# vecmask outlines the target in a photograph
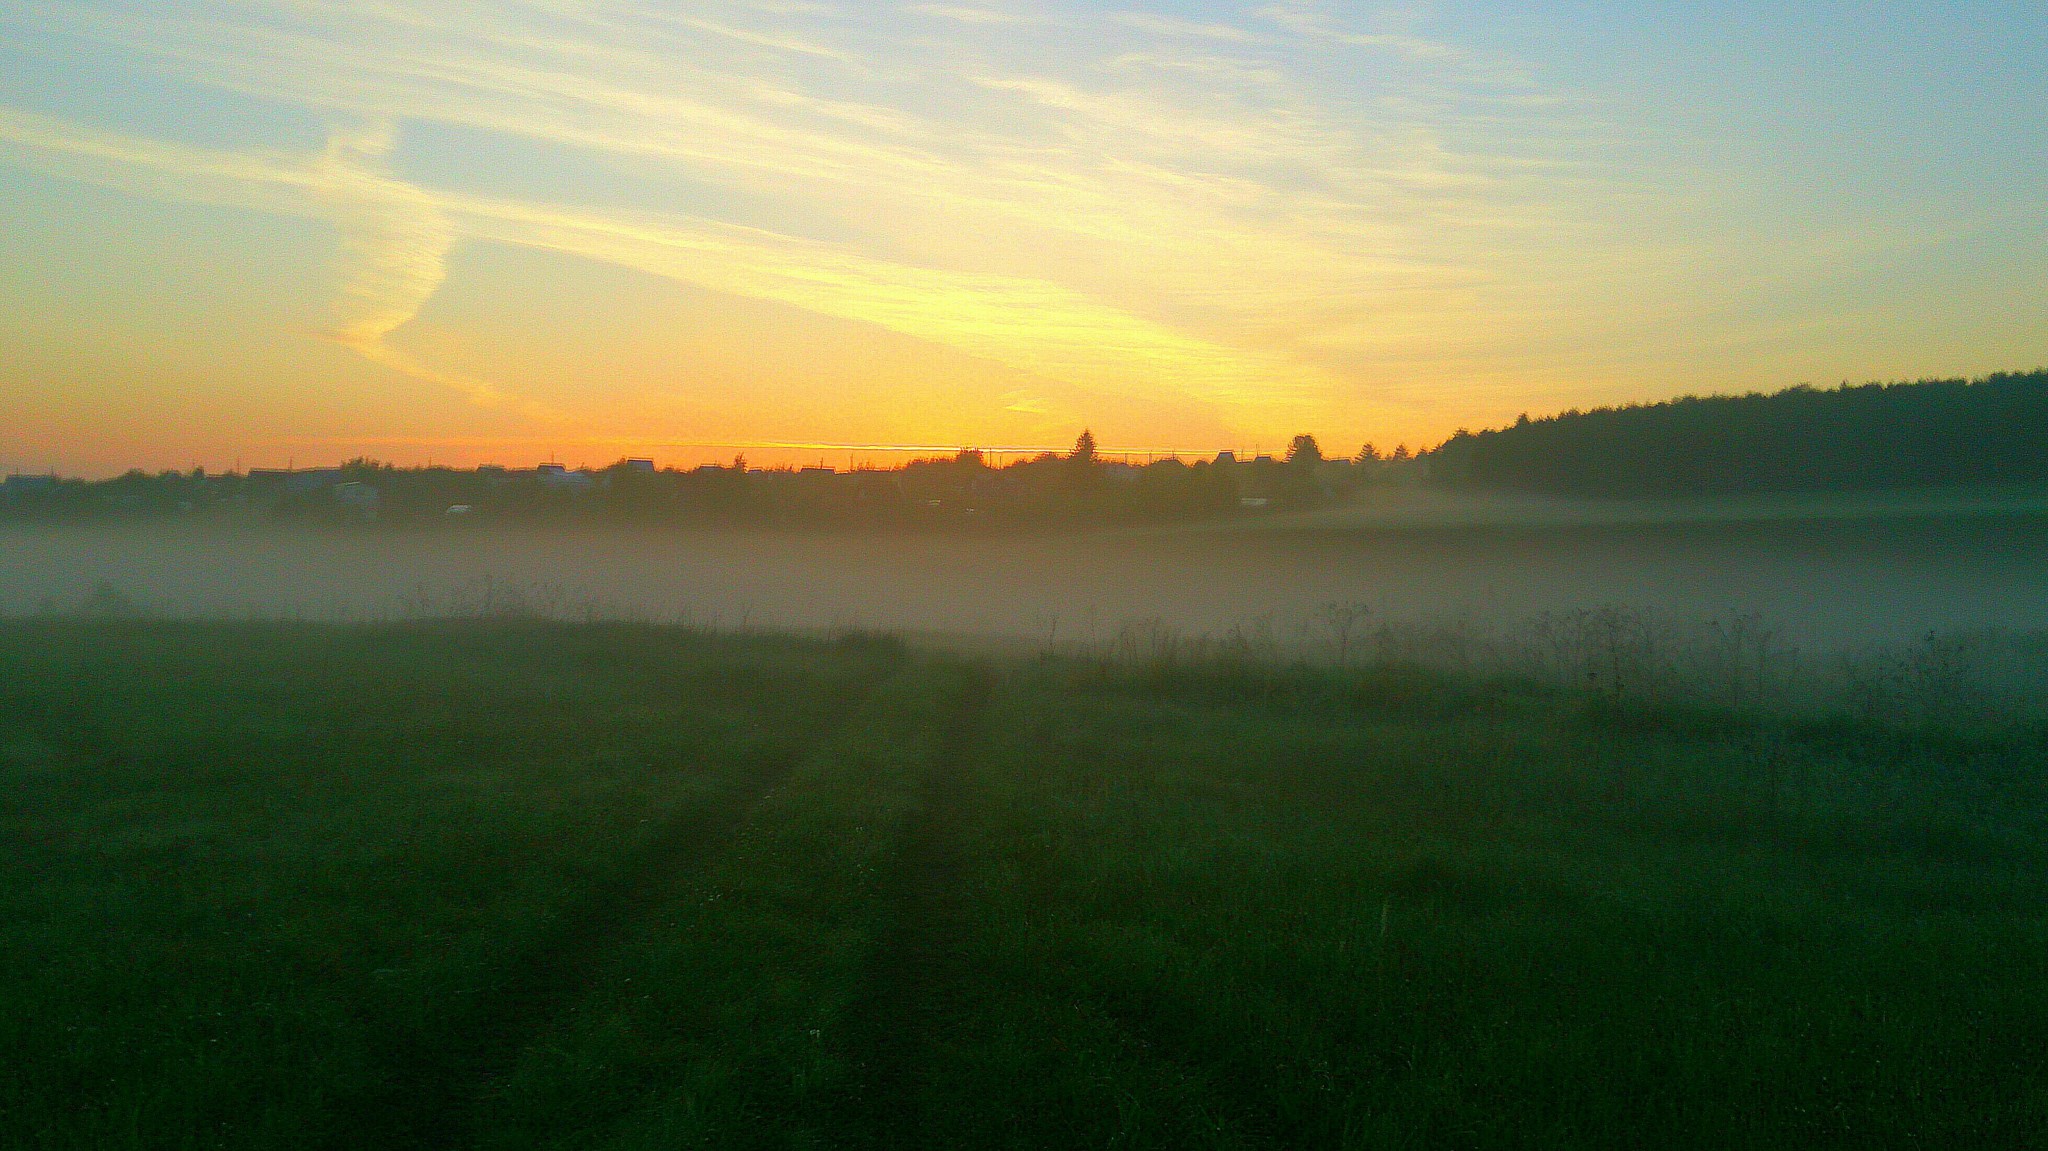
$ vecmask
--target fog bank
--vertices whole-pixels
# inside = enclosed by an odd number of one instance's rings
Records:
[[[1831,647],[1908,639],[1931,630],[2048,628],[2048,514],[2004,511],[1997,514],[1526,523],[1480,517],[1457,522],[1303,519],[1033,536],[567,528],[409,531],[168,522],[103,525],[12,525],[0,530],[0,610],[13,615],[72,610],[102,588],[155,615],[369,619],[506,610],[792,629],[855,627],[1086,643],[1139,620],[1195,636],[1255,625],[1280,633],[1304,628],[1332,603],[1364,605],[1379,622],[1457,619],[1485,626],[1608,604],[1692,619],[1754,611],[1803,644]]]

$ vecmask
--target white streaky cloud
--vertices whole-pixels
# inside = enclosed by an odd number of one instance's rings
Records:
[[[411,321],[446,278],[446,258],[457,240],[454,228],[431,196],[375,170],[392,146],[394,129],[387,122],[358,133],[335,132],[326,151],[313,161],[316,197],[328,207],[343,236],[335,339],[359,350],[381,344],[391,332]]]
[[[383,164],[394,143],[395,127],[387,121],[357,131],[335,131],[326,150],[310,164],[317,177],[311,191],[341,232],[335,329],[326,335],[371,362],[408,377],[455,391],[481,406],[510,406],[525,416],[547,420],[562,420],[562,413],[529,399],[507,396],[498,386],[469,374],[434,367],[389,342],[388,336],[414,319],[447,278],[447,258],[457,242],[457,230],[434,197],[383,172]]]
[[[1314,5],[1294,1],[1267,5],[1258,11],[1258,15],[1311,41],[1391,53],[1420,62],[1454,65],[1495,82],[1515,84],[1528,82],[1526,70],[1511,62],[1488,58],[1450,43],[1407,34],[1360,32],[1334,26]]]
[[[122,190],[133,195],[303,215],[317,214],[306,209],[312,176],[288,157],[255,153],[223,153],[112,133],[0,105],[0,157],[22,167]]]
[[[1111,20],[1145,32],[1174,37],[1225,41],[1237,43],[1257,43],[1261,38],[1238,26],[1221,23],[1203,23],[1162,16],[1156,14],[1126,11],[1111,14]]]
[[[1153,253],[1185,247],[1187,236],[1259,231],[1244,250],[1315,251],[1326,276],[1361,267],[1360,255],[1313,234],[1334,216],[1393,222],[1405,247],[1439,246],[1421,225],[1464,217],[1507,188],[1485,177],[1502,156],[1443,148],[1442,137],[1381,108],[1323,108],[1297,87],[1271,84],[1217,86],[1215,62],[1180,90],[1099,91],[1081,82],[1093,68],[1049,80],[1071,99],[1039,99],[1035,123],[992,124],[968,115],[937,121],[878,110],[865,118],[886,128],[864,136],[852,117],[826,113],[863,102],[806,93],[729,68],[710,47],[640,38],[631,49],[614,42],[636,5],[575,5],[577,17],[615,39],[539,38],[529,29],[507,30],[474,13],[454,22],[427,8],[405,8],[403,21],[318,6],[326,25],[188,18],[74,19],[93,34],[157,55],[197,80],[276,100],[308,100],[373,115],[402,114],[675,163],[691,173],[837,215],[849,211],[925,219],[934,200],[992,220],[968,234],[1014,243],[1010,252],[1045,250],[1039,231],[1065,231],[1069,241],[1137,240]],[[1180,188],[1130,179],[1134,156],[1150,171],[1240,176],[1264,195],[1247,220],[1244,206],[1188,203]],[[949,79],[943,67],[904,74],[901,65],[865,61],[857,71],[884,75],[891,95],[943,96]],[[1443,113],[1427,85],[1408,99],[1424,117]],[[1318,278],[1290,265],[1260,278],[1307,284]],[[338,63],[331,46],[339,38],[367,48]],[[1317,213],[1302,212],[1302,195],[1322,195]],[[1469,192],[1454,202],[1443,193],[1456,180]],[[1446,179],[1417,179],[1433,167]]]
[[[497,385],[474,375],[426,364],[411,353],[387,342],[359,343],[343,340],[346,344],[364,358],[399,374],[426,383],[436,385],[462,395],[480,407],[505,408],[533,420],[559,425],[571,421],[572,416],[557,408],[527,397],[509,394]]]
[[[1042,15],[1031,15],[992,8],[942,4],[912,4],[904,7],[905,11],[936,19],[971,25],[1009,26],[1048,23],[1048,18]]]
[[[1836,182],[1775,183],[1725,150],[1673,149],[1679,115],[1564,59],[1541,68],[1488,49],[1444,5],[1323,0],[1206,0],[1201,5],[1070,0],[504,0],[8,0],[0,3],[0,67],[21,104],[72,109],[116,134],[0,110],[0,159],[156,196],[289,213],[329,222],[342,235],[328,338],[485,403],[519,403],[496,389],[402,355],[423,308],[443,283],[451,248],[471,237],[559,250],[905,333],[1050,376],[1017,384],[1022,407],[1081,413],[1109,390],[1125,412],[1185,410],[1184,426],[1235,424],[1252,441],[1286,418],[1344,438],[1426,389],[1457,396],[1628,372],[1699,379],[1709,330],[1769,340],[1762,301],[1809,301],[1813,283],[1882,265],[1885,221],[1925,238],[1943,212],[1806,204],[1797,220],[1744,190],[1775,186],[1792,206]],[[291,121],[350,126],[330,141],[297,136],[289,155],[248,143]],[[1001,409],[1000,390],[960,383],[983,406]],[[167,142],[188,133],[217,141],[209,152]],[[74,89],[63,68],[90,63]]]
[[[726,38],[787,53],[839,60],[847,59],[846,54],[837,50],[791,37],[776,36],[734,26],[718,21],[675,14],[665,14],[661,17],[682,26]]]
[[[463,392],[480,403],[514,402],[529,415],[558,415],[461,373],[434,370],[388,342],[387,336],[412,319],[443,281],[446,255],[459,235],[570,254],[720,291],[863,322],[1107,394],[1162,388],[1195,405],[1226,408],[1299,407],[1314,389],[1314,374],[1295,365],[1201,340],[1091,300],[1052,282],[945,271],[878,260],[773,232],[681,217],[621,217],[562,207],[422,189],[395,179],[374,164],[389,147],[389,132],[338,133],[323,154],[306,161],[240,156],[75,128],[47,118],[0,109],[0,143],[50,160],[36,166],[127,190],[334,220],[347,238],[335,340],[396,371]]]
[[[487,138],[515,138],[552,204],[508,190],[498,200],[368,182],[348,192],[354,331],[404,324],[406,292],[426,290],[444,232],[559,248],[725,290],[882,325],[1014,366],[1131,392],[1146,388],[1258,426],[1307,404],[1352,425],[1370,418],[1371,398],[1424,358],[1482,370],[1505,350],[1634,313],[1632,302],[1589,290],[1582,269],[1627,247],[1625,229],[1579,209],[1625,193],[1648,211],[1657,192],[1621,188],[1599,149],[1611,131],[1577,103],[1514,76],[1514,67],[1409,32],[1353,32],[1310,4],[1254,1],[1205,9],[1203,23],[1073,4],[941,3],[864,7],[672,0],[518,0],[457,10],[423,1],[240,0],[229,7],[181,0],[123,7],[21,0],[40,32],[139,60],[178,80],[299,107],[345,122],[449,126]],[[575,178],[642,191],[633,203],[674,203],[675,210],[641,216],[576,201]],[[1333,48],[1371,53],[1332,86],[1323,54]],[[357,151],[342,167],[382,178],[384,155]]]
[[[1190,54],[1155,51],[1125,52],[1104,62],[1104,70],[1112,72],[1154,71],[1186,73],[1202,77],[1208,81],[1243,87],[1270,90],[1284,89],[1288,80],[1284,71],[1273,63],[1257,59],[1238,59],[1212,54]]]
[[[507,407],[536,419],[560,420],[562,414],[538,402],[510,395],[491,383],[465,373],[434,368],[388,342],[387,336],[413,319],[446,277],[445,261],[457,234],[432,197],[377,170],[375,163],[391,146],[389,126],[335,133],[324,153],[308,158],[209,150],[92,129],[0,105],[0,158],[29,168],[146,197],[225,206],[328,221],[341,233],[333,327],[315,333],[397,373],[453,391],[482,406]]]
[[[877,260],[801,239],[709,221],[608,216],[556,207],[449,195],[441,202],[471,236],[577,255],[740,296],[777,301],[822,314],[863,322],[1107,394],[1173,394],[1201,405],[1225,408],[1300,408],[1326,380],[1302,366],[1193,337],[1082,296],[1053,282],[995,275],[976,275]]]

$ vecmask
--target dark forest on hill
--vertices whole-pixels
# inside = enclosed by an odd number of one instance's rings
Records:
[[[1698,397],[1557,415],[1479,433],[1460,433],[1430,455],[1432,478],[1460,485],[1581,496],[1682,496],[1811,491],[1844,491],[1970,484],[2028,483],[2048,480],[2048,370],[1995,374],[1976,381],[1942,380],[1818,389],[1804,386],[1773,394]]]

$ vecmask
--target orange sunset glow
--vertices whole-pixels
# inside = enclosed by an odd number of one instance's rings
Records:
[[[966,446],[1053,450],[1092,426],[1109,452],[1272,450],[1304,430],[1347,453],[1363,442],[1427,444],[1528,411],[1856,378],[1969,374],[2034,362],[2048,324],[2041,293],[2041,130],[1999,94],[2028,70],[1987,66],[1981,92],[1939,79],[1957,56],[2039,53],[1983,16],[1906,31],[1800,15],[1698,31],[1677,20],[1312,4],[982,5],[599,4],[31,3],[0,13],[0,189],[10,209],[0,224],[0,392],[10,413],[0,467],[103,475],[129,466],[225,468],[372,456],[402,463],[618,459],[880,462]],[[1789,66],[1815,38],[1865,45],[1884,67]]]

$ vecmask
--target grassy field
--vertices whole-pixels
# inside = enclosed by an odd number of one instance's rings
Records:
[[[486,623],[361,626],[12,622],[0,626],[0,1138],[9,1147],[2018,1147],[2048,1130],[2048,733],[2032,728],[1949,730],[1633,705],[1408,670],[961,662],[868,636],[818,642],[625,626]]]

